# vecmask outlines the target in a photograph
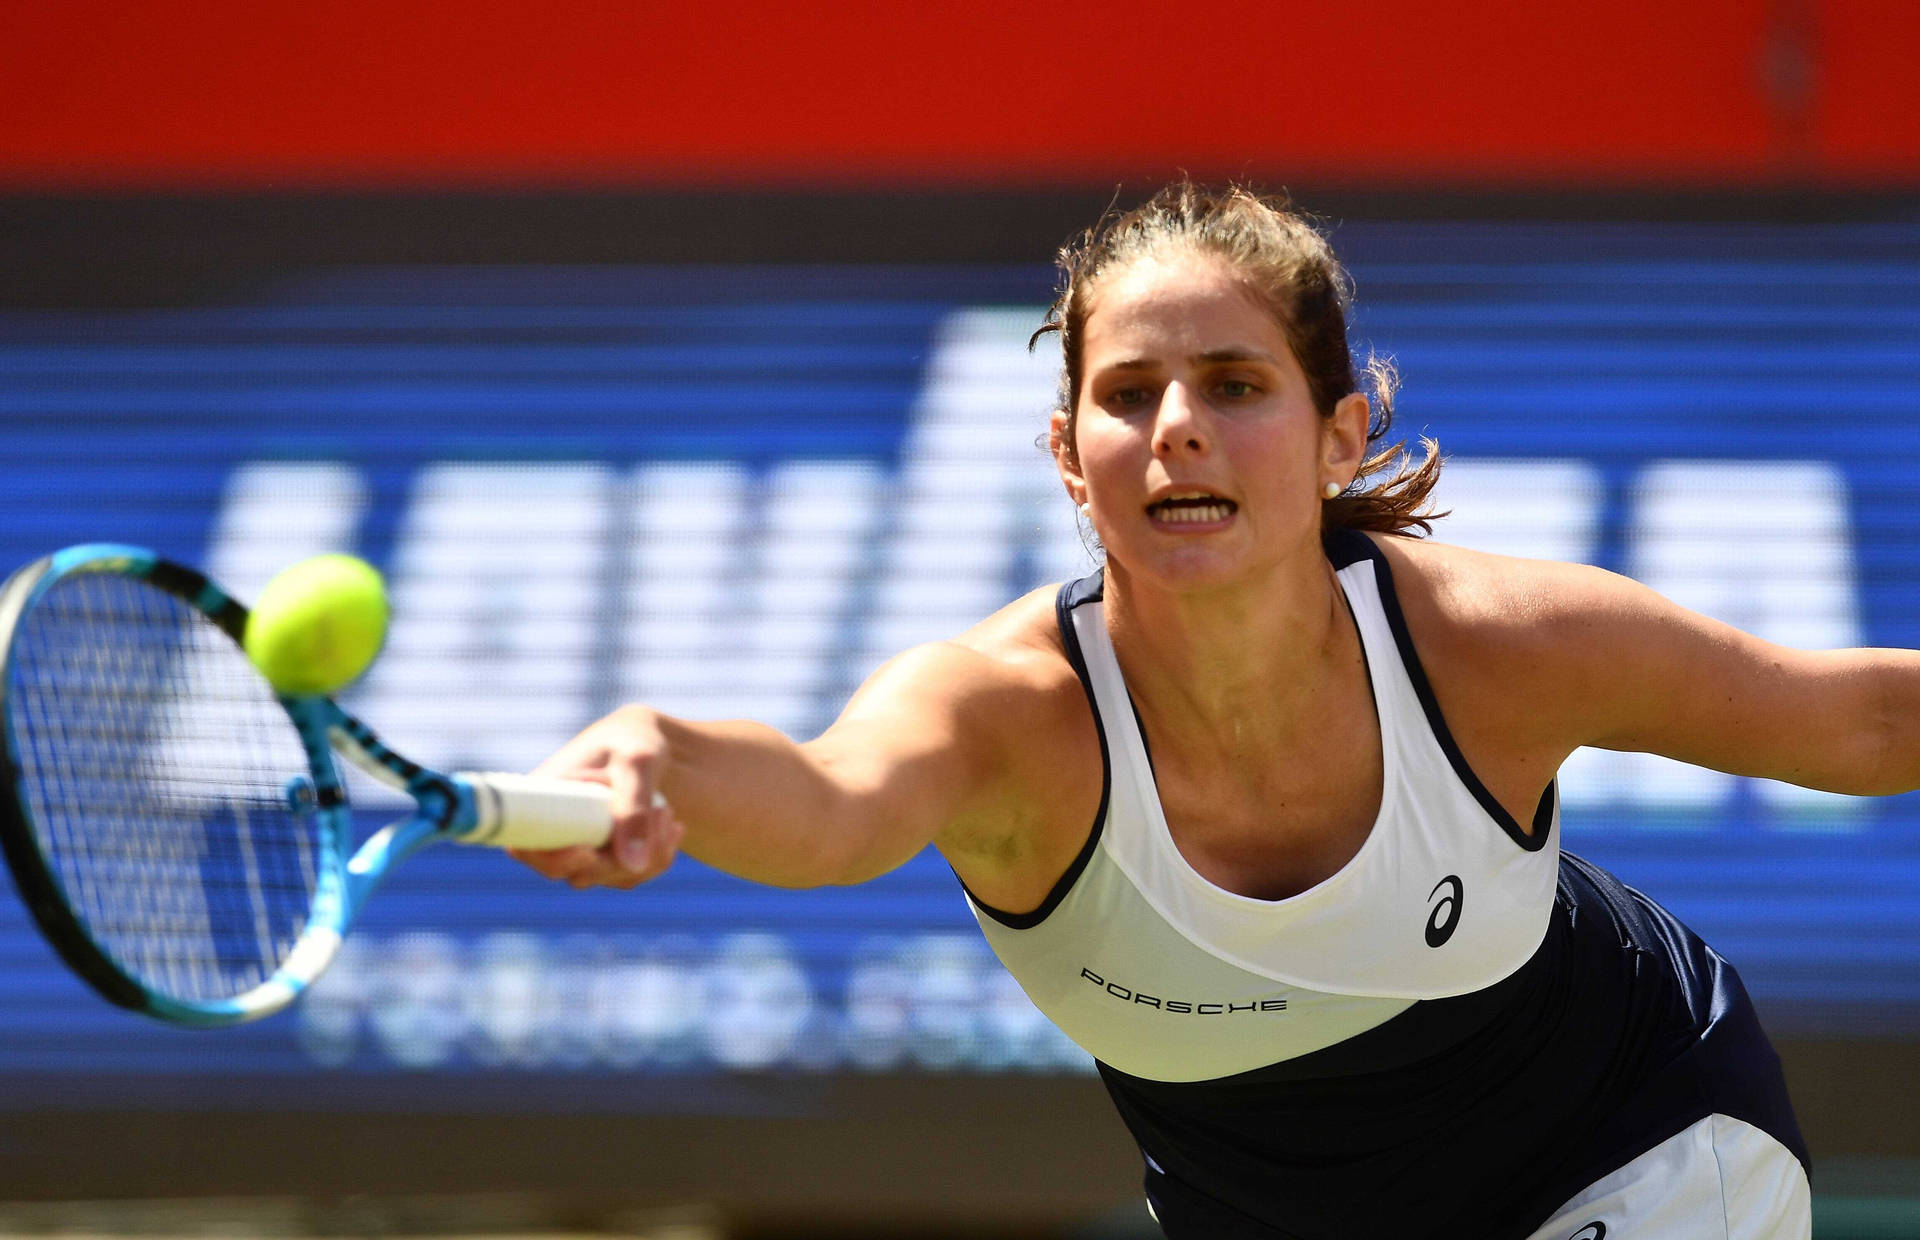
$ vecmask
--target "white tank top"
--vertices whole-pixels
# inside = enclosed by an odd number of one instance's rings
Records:
[[[1094,706],[1106,767],[1106,795],[1086,847],[1039,910],[1023,915],[1003,914],[967,897],[990,945],[1042,1012],[1095,1058],[1129,1075],[1164,1081],[1205,1080],[1249,1071],[1333,1045],[1385,1022],[1418,1001],[1475,992],[1510,975],[1531,957],[1544,937],[1558,873],[1558,806],[1549,785],[1528,836],[1485,790],[1451,740],[1406,631],[1386,563],[1364,535],[1335,537],[1334,564],[1359,630],[1381,733],[1384,779],[1378,816],[1361,848],[1340,871],[1294,897],[1265,901],[1228,892],[1201,876],[1181,856],[1170,835],[1141,733],[1106,627],[1099,574],[1061,588],[1058,607],[1063,639]]]

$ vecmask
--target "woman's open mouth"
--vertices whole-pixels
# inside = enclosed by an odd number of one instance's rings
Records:
[[[1207,524],[1225,521],[1237,511],[1237,504],[1233,501],[1204,491],[1177,493],[1147,506],[1147,514],[1156,523],[1177,524]]]

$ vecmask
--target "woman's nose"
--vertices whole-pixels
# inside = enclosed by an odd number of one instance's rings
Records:
[[[1191,452],[1204,450],[1207,445],[1203,413],[1192,391],[1178,382],[1168,385],[1162,394],[1155,425],[1154,449],[1157,455],[1180,450]]]

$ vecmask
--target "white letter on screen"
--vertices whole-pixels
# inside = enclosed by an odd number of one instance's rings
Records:
[[[1435,540],[1499,555],[1591,564],[1597,546],[1604,487],[1597,470],[1587,462],[1569,459],[1449,458],[1442,471],[1431,506],[1448,514],[1434,525]]]
[[[445,464],[426,467],[416,479],[392,567],[393,623],[386,649],[354,704],[400,749],[442,768],[527,770],[590,721],[606,671],[598,663],[598,647],[610,544],[613,474],[600,464]]]
[[[879,466],[865,461],[796,461],[774,467],[760,480],[736,464],[651,465],[635,474],[634,526],[620,640],[625,696],[687,718],[752,718],[795,736],[809,736],[830,720],[853,686],[839,663],[859,577],[866,571],[885,479]]]
[[[645,702],[669,715],[714,719],[712,698],[717,670],[740,646],[746,550],[750,537],[747,469],[731,462],[657,463],[634,471],[629,509],[630,529],[615,637],[620,669],[618,698]]]
[[[278,570],[309,556],[330,552],[353,552],[367,501],[367,486],[355,466],[334,462],[250,462],[230,473],[204,563],[209,576],[242,601],[250,601]]]
[[[856,679],[904,648],[959,634],[1036,582],[1085,573],[1092,564],[1077,540],[1073,511],[1048,455],[1041,449],[1059,378],[1058,346],[1027,352],[1026,340],[1042,314],[1036,309],[973,309],[957,312],[940,325],[926,383],[907,435],[893,528],[883,551],[873,614],[862,640]]]
[[[850,616],[857,576],[866,568],[885,477],[876,465],[855,461],[793,462],[774,469],[767,480],[765,505],[746,595],[746,621],[737,652],[721,669],[730,682],[719,696],[725,713],[755,718],[802,739],[823,729],[856,686],[832,666]]]

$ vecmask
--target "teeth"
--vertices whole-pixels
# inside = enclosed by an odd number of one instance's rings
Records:
[[[1224,520],[1231,513],[1231,506],[1217,502],[1203,505],[1161,506],[1156,509],[1156,517],[1162,521],[1177,523],[1198,523]]]

